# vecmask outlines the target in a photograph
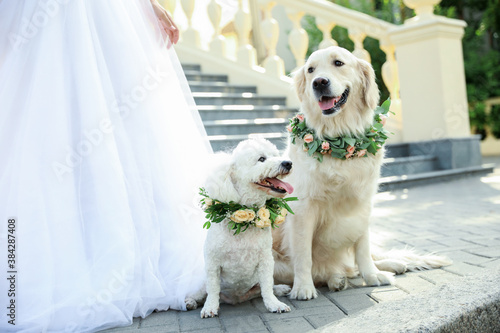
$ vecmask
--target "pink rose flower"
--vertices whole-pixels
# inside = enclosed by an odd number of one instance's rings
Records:
[[[287,127],[286,126],[288,132],[292,132],[293,129],[292,128],[289,124]]]
[[[329,143],[325,141],[325,142],[322,143],[322,148],[323,150],[328,151],[330,149],[330,145]]]
[[[299,114],[296,116],[297,120],[298,118],[300,122],[303,122],[304,120],[304,115],[300,114]]]
[[[387,121],[387,119],[388,117],[384,115],[380,115],[381,123],[384,127],[385,126]]]
[[[354,152],[355,148],[354,146],[350,146],[350,144],[347,148],[347,152],[352,155]]]
[[[357,155],[358,157],[362,157],[366,155],[367,150],[366,149],[362,149],[364,150],[358,151]]]
[[[353,153],[350,153],[344,156],[346,157],[344,158],[348,159],[352,157],[353,155]]]
[[[308,134],[304,136],[304,140],[306,143],[310,143],[314,141],[314,138],[312,134]]]

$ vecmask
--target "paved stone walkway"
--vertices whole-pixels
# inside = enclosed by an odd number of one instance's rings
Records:
[[[486,273],[500,266],[500,159],[490,160],[498,163],[494,173],[481,177],[466,178],[446,183],[441,183],[391,192],[379,193],[376,197],[376,202],[372,222],[372,242],[385,250],[396,248],[413,247],[420,252],[430,251],[448,256],[454,261],[453,265],[440,269],[421,272],[407,273],[396,278],[396,285],[379,287],[363,287],[360,279],[351,280],[352,288],[338,292],[331,292],[324,288],[319,289],[320,293],[318,298],[310,301],[294,301],[284,297],[280,299],[292,307],[291,313],[281,314],[267,313],[261,298],[237,306],[221,305],[220,317],[211,319],[200,319],[199,310],[187,312],[170,311],[153,314],[144,319],[138,319],[129,327],[111,329],[105,332],[131,332],[137,330],[141,333],[154,332],[255,332],[294,333],[307,332],[347,317],[381,303],[394,301],[432,289],[437,285],[454,283],[473,273]]]

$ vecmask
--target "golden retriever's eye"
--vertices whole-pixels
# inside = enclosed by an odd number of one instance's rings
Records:
[[[335,66],[340,67],[344,65],[345,64],[341,61],[337,60],[335,60],[334,63]]]
[[[313,73],[314,69],[313,67],[309,67],[308,69],[308,73]]]
[[[266,157],[262,157],[264,156],[260,157],[258,161],[261,162],[265,162],[266,161]]]

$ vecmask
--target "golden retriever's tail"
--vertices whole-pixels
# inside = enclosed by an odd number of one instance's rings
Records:
[[[403,273],[405,271],[416,271],[432,269],[450,265],[453,263],[449,258],[432,253],[423,255],[418,253],[413,249],[406,248],[404,249],[393,249],[387,252],[380,252],[372,251],[372,257],[376,266],[381,270],[390,271],[399,274]]]

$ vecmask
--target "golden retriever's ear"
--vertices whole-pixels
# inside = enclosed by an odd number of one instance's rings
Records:
[[[365,104],[368,108],[372,110],[376,108],[379,102],[379,92],[378,87],[375,81],[375,74],[371,64],[363,60],[359,59],[358,60],[359,67],[362,74],[362,78],[363,96]]]
[[[293,84],[300,102],[301,100],[302,102],[302,97],[305,93],[306,80],[304,72],[304,66],[303,66],[298,69],[292,73],[293,80]]]

